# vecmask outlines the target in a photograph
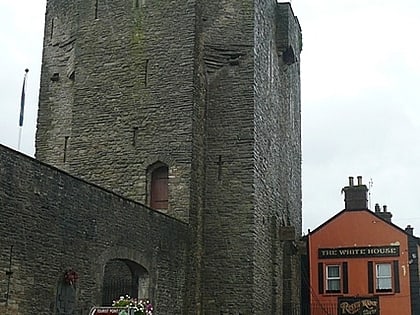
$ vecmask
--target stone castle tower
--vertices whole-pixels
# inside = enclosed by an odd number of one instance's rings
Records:
[[[185,308],[189,314],[284,314],[299,300],[299,260],[290,241],[301,234],[301,175],[300,64],[301,36],[299,24],[289,4],[268,0],[75,0],[71,1],[47,0],[47,7],[36,148],[36,158],[111,191],[144,204],[189,224],[191,237],[187,270]],[[283,239],[284,231],[295,236]]]

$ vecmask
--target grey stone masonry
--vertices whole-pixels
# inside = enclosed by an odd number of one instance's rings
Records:
[[[168,207],[163,213],[189,225],[188,257],[185,266],[185,290],[183,300],[183,314],[290,314],[290,307],[299,305],[299,260],[290,241],[281,240],[282,229],[293,230],[297,239],[301,234],[301,126],[300,73],[301,29],[289,3],[278,3],[274,0],[78,0],[70,1],[48,0],[47,5],[36,146],[36,158],[129,199],[150,205],[150,169],[162,163],[168,165]]]
[[[36,141],[36,158],[54,165],[128,197],[147,204],[147,168],[158,160],[170,166],[170,214],[184,220],[188,220],[192,149],[193,79],[193,60],[195,13],[191,1],[153,1],[136,6],[135,1],[119,1],[89,0],[65,2],[50,0],[47,5],[38,125]],[[50,80],[54,73],[60,74],[57,81]],[[72,79],[65,73],[71,68]]]
[[[147,294],[155,305],[157,314],[183,314],[184,285],[187,247],[188,243],[188,228],[186,224],[110,192],[97,187],[0,145],[0,207],[1,211],[0,230],[0,310],[5,314],[56,314],[58,289],[65,270],[70,267],[78,273],[79,278],[75,286],[77,300],[74,311],[68,314],[88,314],[90,307],[101,304],[101,293],[105,264],[112,259],[128,260],[135,262],[147,269],[151,281]],[[6,301],[5,292],[9,293]]]

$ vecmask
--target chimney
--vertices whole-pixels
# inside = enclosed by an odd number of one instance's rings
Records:
[[[357,186],[354,186],[353,177],[349,177],[349,186],[344,187],[343,189],[345,196],[345,210],[361,210],[368,209],[368,201],[367,194],[368,190],[366,185],[363,185],[361,176],[357,176]]]
[[[381,212],[380,211],[380,207],[378,203],[376,203],[375,206],[375,213]]]
[[[405,229],[406,233],[410,235],[414,235],[413,232],[414,228],[412,227],[410,226],[412,225],[407,225],[407,227]]]
[[[378,207],[378,212],[375,204],[375,214],[382,218],[384,220],[391,223],[392,221],[391,222],[392,217],[392,213],[387,211],[387,206],[385,205],[384,204],[383,209],[382,213],[380,210],[381,210],[378,204],[377,203]]]

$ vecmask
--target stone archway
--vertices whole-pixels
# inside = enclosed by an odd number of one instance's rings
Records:
[[[128,295],[131,297],[140,299],[145,298],[149,298],[149,273],[144,267],[133,261],[126,259],[117,259],[110,259],[105,265],[104,269],[102,291],[102,305],[107,306],[112,305],[112,302],[122,296]]]

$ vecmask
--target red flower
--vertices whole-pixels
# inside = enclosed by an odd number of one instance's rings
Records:
[[[68,269],[67,271],[66,269],[64,276],[64,280],[67,284],[72,285],[77,281],[79,277],[77,273],[77,272],[72,269]]]

